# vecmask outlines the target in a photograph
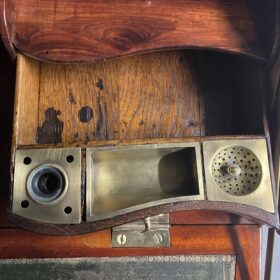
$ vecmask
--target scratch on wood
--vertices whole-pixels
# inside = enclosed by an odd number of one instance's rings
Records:
[[[72,89],[70,89],[69,92],[69,102],[72,104],[76,104],[76,101],[74,96],[73,93]]]
[[[106,104],[103,103],[102,96],[101,97],[99,92],[97,95],[97,117],[95,133],[95,137],[97,137],[99,141],[100,140],[108,140],[109,138],[109,133],[107,121],[107,109]]]

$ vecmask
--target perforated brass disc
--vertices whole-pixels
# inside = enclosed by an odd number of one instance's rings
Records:
[[[262,170],[260,162],[257,157],[252,151],[247,148],[240,146],[231,146],[219,151],[216,155],[212,163],[212,175],[218,187],[219,187],[225,192],[232,195],[240,196],[245,195],[251,193],[257,189],[261,181],[262,175]]]

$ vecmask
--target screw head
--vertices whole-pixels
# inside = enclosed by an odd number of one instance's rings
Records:
[[[123,245],[126,243],[127,238],[125,234],[121,234],[117,236],[117,240],[118,244]]]
[[[238,176],[240,175],[242,170],[241,169],[237,164],[233,164],[229,166],[228,165],[227,171],[229,175],[234,176]]]
[[[163,242],[163,238],[164,238],[162,234],[158,233],[157,232],[154,236],[154,241],[155,239],[156,244],[161,244]]]

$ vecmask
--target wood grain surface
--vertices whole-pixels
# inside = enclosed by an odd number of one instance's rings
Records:
[[[198,136],[257,134],[263,135],[262,112],[260,88],[254,77],[260,70],[260,66],[245,59],[207,52],[189,51],[171,51],[141,55],[99,63],[82,65],[78,64],[63,65],[40,62],[20,55],[18,59],[17,97],[15,121],[15,142],[17,146],[41,144],[78,143],[87,143],[91,141],[128,140],[182,138]],[[247,72],[252,74],[244,77]]]
[[[6,32],[3,36],[6,42],[10,42],[11,48],[15,47],[19,51],[40,59],[61,62],[88,62],[113,57],[154,50],[165,49],[192,48],[205,48],[249,55],[259,59],[268,57],[272,47],[273,39],[273,27],[276,9],[276,0],[267,1],[243,0],[230,1],[226,0],[175,0],[162,0],[144,1],[140,0],[126,1],[122,0],[98,1],[83,0],[78,2],[73,0],[64,1],[50,0],[3,0],[5,8],[1,16]]]
[[[111,231],[107,230],[80,236],[72,237],[62,237],[44,236],[18,229],[5,229],[0,230],[0,248],[1,254],[0,258],[45,258],[74,257],[128,256],[185,255],[225,254],[233,254],[237,256],[236,280],[254,280],[259,279],[260,275],[259,267],[260,263],[260,229],[257,225],[217,226],[173,226],[170,228],[171,248],[111,248]]]

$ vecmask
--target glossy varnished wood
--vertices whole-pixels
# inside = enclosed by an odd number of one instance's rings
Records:
[[[187,0],[165,1],[160,0],[148,1],[135,0],[131,1],[92,1],[88,0],[78,1],[61,1],[53,0],[49,1],[37,0],[3,0],[5,8],[1,16],[1,21],[5,31],[3,34],[5,41],[9,42],[11,51],[14,45],[19,51],[41,59],[64,62],[86,62],[151,50],[178,48],[205,48],[250,55],[259,59],[267,58],[272,47],[272,29],[275,17],[276,1],[268,1],[240,0],[236,1],[222,0]]]
[[[278,228],[279,224],[278,215],[267,212],[257,208],[235,203],[210,201],[204,200],[206,201],[186,201],[152,207],[118,216],[110,219],[106,219],[94,222],[82,222],[81,224],[73,225],[47,224],[41,223],[18,216],[11,213],[9,218],[17,225],[28,230],[49,235],[72,235],[92,232],[124,224],[148,217],[171,212],[190,210],[192,211],[197,210],[220,211],[243,216],[248,218],[259,224],[267,224]]]
[[[129,256],[146,255],[180,255],[231,254],[236,255],[237,259],[236,280],[254,280],[259,279],[260,251],[260,229],[257,225],[229,226],[219,226],[172,226],[170,230],[171,244],[171,248],[131,248],[111,249],[111,232],[107,230],[80,236],[72,237],[58,237],[44,236],[18,229],[14,229],[0,230],[0,244],[1,258],[44,258],[73,257]]]
[[[245,218],[238,215],[233,214],[225,212],[213,211],[201,210],[203,211],[193,211],[189,210],[191,211],[182,211],[174,212],[170,213],[169,217],[170,221],[170,224],[175,225],[202,225],[206,223],[206,224],[211,225],[222,225],[245,224],[255,224],[254,221]]]

